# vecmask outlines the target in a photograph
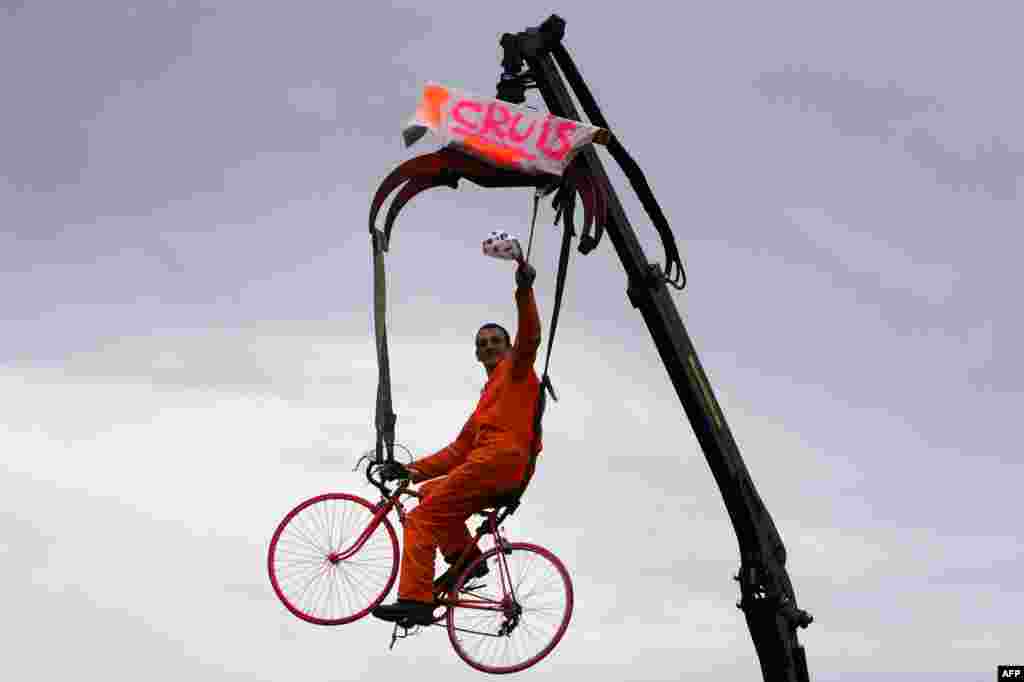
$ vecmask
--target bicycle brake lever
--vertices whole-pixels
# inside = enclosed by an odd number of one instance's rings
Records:
[[[357,461],[355,466],[353,467],[352,471],[358,470],[364,460],[370,460],[375,453],[375,450],[371,449],[363,454]]]

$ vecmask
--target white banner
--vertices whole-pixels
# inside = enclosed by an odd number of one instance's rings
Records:
[[[606,144],[610,133],[605,129],[535,111],[527,107],[514,105],[500,100],[486,98],[434,83],[428,83],[424,87],[414,118],[403,128],[403,137],[408,148],[430,130],[444,142],[493,165],[531,174],[546,173],[560,176],[581,148],[592,142]]]

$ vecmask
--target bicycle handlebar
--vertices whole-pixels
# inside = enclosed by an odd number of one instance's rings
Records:
[[[378,477],[374,477],[374,468],[377,466],[375,462],[371,461],[367,464],[366,475],[367,480],[379,490],[384,498],[390,499],[398,495],[403,495],[423,499],[423,494],[417,490],[413,490],[408,487],[413,483],[410,479],[401,479],[394,490],[389,490],[386,483]],[[500,525],[506,518],[514,513],[518,507],[518,503],[513,505],[501,505],[504,507],[496,518],[496,524]],[[488,510],[482,510],[476,513],[485,519],[490,518],[492,512]]]
[[[368,463],[365,474],[368,481],[381,492],[382,496],[389,499],[397,495],[405,495],[418,498],[422,498],[422,494],[418,491],[408,489],[411,483],[410,479],[401,479],[393,491],[388,489],[387,483],[379,477],[374,477],[374,469],[377,465],[372,461]]]

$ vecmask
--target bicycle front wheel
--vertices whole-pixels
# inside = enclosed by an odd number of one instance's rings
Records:
[[[509,673],[521,671],[537,663],[551,652],[567,630],[573,610],[573,590],[570,576],[561,561],[546,549],[529,543],[507,543],[503,553],[497,546],[486,552],[463,571],[452,593],[454,602],[449,606],[447,626],[450,640],[457,654],[473,668],[486,673]],[[485,562],[490,572],[483,578],[469,578],[481,562]]]
[[[273,534],[268,553],[268,572],[274,592],[290,612],[308,622],[320,625],[340,625],[360,619],[381,603],[395,582],[399,564],[399,543],[393,526],[385,516],[357,551],[346,556],[368,527],[374,515],[374,506],[362,497],[341,493],[330,493],[306,500],[286,515]]]

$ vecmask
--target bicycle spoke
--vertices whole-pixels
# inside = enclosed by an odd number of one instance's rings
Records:
[[[300,593],[299,598],[300,603],[305,599],[310,587],[312,586],[323,573],[323,569],[312,576],[306,583],[304,587]]]
[[[323,549],[317,545],[316,541],[307,534],[304,529],[296,527],[294,528],[289,528],[290,534],[286,539],[283,535],[283,539],[300,544],[318,555],[323,555]]]
[[[327,555],[311,555],[304,553],[286,552],[282,552],[281,557],[277,562],[279,566],[282,565],[289,566],[293,565],[298,566],[305,566],[320,565],[328,560]]]
[[[375,506],[361,498],[338,493],[313,498],[296,508],[277,529],[271,543],[269,563],[272,584],[278,596],[296,616],[317,624],[340,624],[367,615],[371,606],[382,600],[396,577],[398,541],[392,525],[384,519],[352,555],[343,560],[337,560],[338,552],[352,550],[351,541],[360,537],[374,517]]]
[[[342,531],[336,518],[336,514],[332,513],[329,520],[328,531],[329,548],[336,551],[340,546],[335,544],[335,530],[337,530],[340,536]],[[331,505],[332,511],[336,511],[338,506],[337,501],[332,499]]]
[[[492,554],[486,559],[496,579],[484,589],[474,592],[474,597],[483,599],[492,604],[501,604],[510,597],[512,606],[501,610],[484,610],[468,599],[451,606],[449,635],[458,654],[473,667],[485,672],[514,672],[534,664],[549,653],[563,634],[571,616],[571,590],[564,572],[546,550],[530,545],[511,543],[509,554]]]
[[[316,551],[324,554],[328,553],[326,548],[320,545],[315,531],[311,533],[304,518],[301,517],[304,515],[298,515],[294,521],[295,528],[293,529],[296,534],[306,540]]]

